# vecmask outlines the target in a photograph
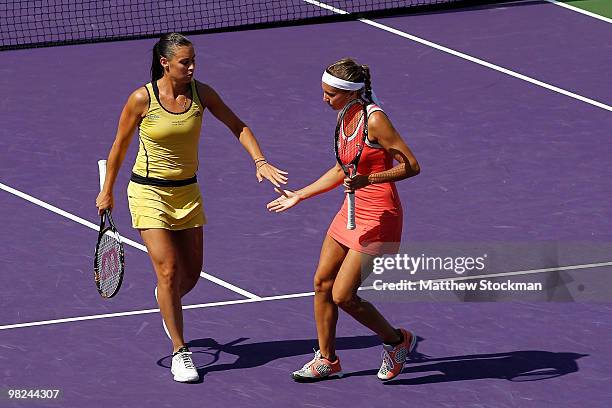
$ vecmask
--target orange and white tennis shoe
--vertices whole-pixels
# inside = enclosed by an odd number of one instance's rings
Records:
[[[325,378],[342,377],[342,371],[339,358],[332,362],[321,356],[320,350],[317,350],[313,359],[307,363],[299,370],[292,372],[292,378],[298,382],[307,382],[320,380]]]
[[[391,380],[400,374],[408,357],[415,347],[417,339],[415,335],[409,332],[404,329],[400,329],[403,339],[401,343],[395,346],[383,344],[382,360],[382,364],[378,372],[377,376],[380,380],[385,381]]]

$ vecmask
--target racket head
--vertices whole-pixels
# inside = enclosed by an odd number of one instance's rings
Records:
[[[124,248],[111,216],[110,211],[106,210],[101,217],[100,228],[94,256],[94,278],[97,290],[103,298],[111,298],[117,294],[121,286],[124,273]],[[106,220],[108,220],[108,225],[106,225]]]
[[[334,151],[338,162],[349,177],[353,177],[356,173],[358,162],[364,147],[368,132],[367,119],[367,105],[365,101],[359,97],[348,102],[339,113],[335,132]]]

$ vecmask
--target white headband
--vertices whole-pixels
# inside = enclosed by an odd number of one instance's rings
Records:
[[[325,71],[322,77],[322,82],[333,87],[344,90],[355,91],[364,88],[365,83],[361,82],[357,83],[344,80],[336,77],[332,75]]]

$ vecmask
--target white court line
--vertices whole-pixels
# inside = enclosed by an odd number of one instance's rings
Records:
[[[107,318],[147,314],[156,313],[160,311],[159,309],[146,309],[141,310],[95,315],[40,321],[14,324],[0,326],[0,330],[49,325],[53,324],[102,319]],[[286,299],[302,297],[313,296],[315,292],[307,292],[294,294],[274,296],[244,299],[206,303],[200,304],[188,305],[182,306],[183,310],[196,309],[229,305],[260,302],[275,300]]]
[[[358,19],[361,22],[380,29],[399,36],[455,56],[519,79],[547,89],[575,99],[612,112],[612,106],[603,103],[577,94],[508,69],[438,44],[407,33],[379,23],[366,19]],[[324,3],[312,0],[302,0],[307,3],[332,11],[338,14],[349,14],[345,11],[328,5]]]
[[[257,300],[261,298],[261,297],[254,294],[243,289],[228,282],[222,280],[203,271],[200,274],[201,277],[235,292],[250,299]]]
[[[554,0],[545,0],[547,1],[558,6],[563,7],[572,11],[586,15],[590,17],[595,18],[608,23],[612,23],[612,19],[606,17],[577,7],[561,2]]]
[[[94,315],[50,320],[13,324],[0,326],[0,330],[4,330],[64,323],[79,321],[94,320],[115,317],[149,314],[159,312],[159,309],[147,309],[143,310]],[[498,273],[494,274],[474,276],[470,276],[432,280],[432,282],[464,280],[500,277],[518,275],[524,275],[560,271],[584,269],[612,266],[612,262],[607,262],[565,266],[560,267],[519,271]],[[255,299],[245,299],[207,303],[188,305],[182,306],[183,310],[196,309],[240,304],[266,302],[269,301],[289,299],[314,296],[314,292],[303,292],[291,294],[262,297]],[[359,288],[359,290],[374,290],[373,286]]]
[[[0,189],[12,194],[64,217],[97,231],[99,230],[99,225],[97,225],[43,201],[25,193],[15,189],[0,182]],[[245,290],[222,280],[207,273],[201,272],[200,276],[230,290],[250,299],[259,299],[260,297]],[[121,241],[133,247],[141,250],[147,252],[146,246],[122,236]]]

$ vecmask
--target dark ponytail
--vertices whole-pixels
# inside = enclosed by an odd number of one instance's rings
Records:
[[[371,76],[369,68],[367,65],[360,65],[350,58],[344,58],[327,67],[326,71],[330,74],[341,79],[352,82],[364,82],[365,86],[364,95],[368,102],[372,102],[372,95]]]
[[[181,34],[177,33],[169,33],[162,36],[154,46],[152,52],[151,77],[152,83],[163,77],[164,73],[164,69],[159,60],[163,57],[169,59],[171,59],[174,54],[175,48],[182,46],[188,46],[193,44],[188,39]]]
[[[152,58],[151,73],[151,77],[152,83],[163,77],[163,73],[164,71],[160,61],[161,55],[159,50],[160,46],[159,40],[154,46],[152,52],[153,56]]]

